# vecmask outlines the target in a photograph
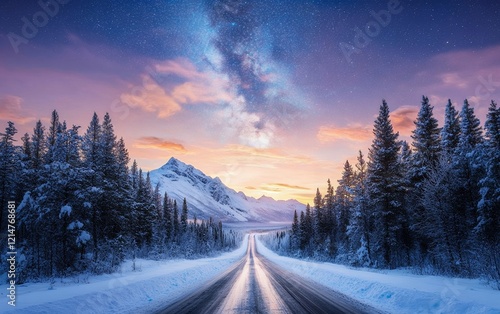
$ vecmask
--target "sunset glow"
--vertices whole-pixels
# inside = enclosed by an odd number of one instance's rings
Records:
[[[23,16],[31,16],[43,9],[33,0],[23,6],[10,6],[7,0],[0,8],[9,12],[0,21],[0,118],[3,130],[10,119],[19,130],[17,140],[26,132],[31,133],[38,118],[47,126],[51,111],[56,108],[62,120],[81,126],[81,134],[87,127],[95,110],[101,118],[106,112],[110,112],[117,135],[124,138],[131,157],[145,170],[160,168],[172,156],[192,165],[213,177],[219,177],[227,186],[255,197],[265,195],[284,200],[294,198],[304,203],[312,201],[317,187],[324,191],[329,177],[335,186],[346,159],[353,163],[360,148],[366,156],[372,137],[372,126],[382,99],[386,99],[391,110],[391,119],[401,138],[409,141],[422,96],[427,95],[441,124],[448,97],[458,108],[466,97],[483,123],[491,99],[500,99],[500,31],[498,6],[482,0],[471,8],[467,2],[449,2],[449,6],[400,1],[400,10],[369,44],[347,59],[339,44],[354,42],[356,27],[363,28],[374,19],[369,12],[387,9],[387,2],[359,1],[366,10],[348,1],[318,3],[259,1],[248,4],[246,12],[229,17],[194,1],[174,2],[157,2],[153,5],[91,1],[66,3],[27,43],[13,42],[13,34],[23,35]],[[440,18],[445,14],[454,17],[452,21]],[[460,29],[460,36],[453,35],[454,29]]]

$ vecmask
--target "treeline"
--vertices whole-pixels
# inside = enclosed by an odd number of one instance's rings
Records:
[[[123,139],[116,138],[110,116],[106,114],[101,124],[95,112],[85,134],[79,135],[79,126],[68,127],[65,121],[61,122],[55,110],[51,116],[50,126],[47,131],[39,120],[35,126],[32,134],[24,134],[21,145],[15,145],[16,127],[10,121],[4,133],[0,133],[0,201],[2,205],[0,216],[2,239],[6,236],[8,201],[16,201],[17,207],[16,247],[18,264],[16,269],[18,282],[70,275],[87,271],[98,274],[116,271],[125,258],[144,257],[148,258],[191,257],[210,254],[235,247],[242,237],[237,233],[223,231],[221,222],[188,220],[188,206],[185,198],[180,211],[176,202],[166,195],[160,195],[158,186],[152,187],[148,172],[145,176],[135,161],[129,169],[130,158]],[[1,243],[5,253],[6,240]]]
[[[384,100],[373,128],[374,138],[368,154],[368,162],[360,151],[354,167],[346,160],[342,175],[335,190],[329,182],[324,196],[318,189],[312,208],[308,205],[305,212],[295,213],[291,230],[286,233],[278,233],[267,239],[268,244],[274,249],[286,254],[305,257],[314,257],[357,266],[385,268],[412,267],[426,273],[434,273],[470,277],[488,277],[500,287],[500,110],[493,100],[490,105],[483,131],[473,109],[466,99],[459,114],[449,100],[446,108],[444,125],[441,129],[433,115],[433,109],[427,97],[423,97],[420,110],[413,129],[411,147],[404,141],[400,141],[391,124],[388,105]]]

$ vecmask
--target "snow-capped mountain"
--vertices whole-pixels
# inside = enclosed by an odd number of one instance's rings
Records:
[[[295,200],[283,201],[264,196],[258,199],[247,196],[242,192],[237,192],[223,184],[219,178],[212,178],[192,166],[188,165],[177,159],[171,158],[165,165],[158,169],[150,172],[150,176],[153,186],[159,183],[161,193],[167,192],[168,197],[176,200],[180,207],[185,196],[187,200],[190,217],[195,215],[200,219],[207,219],[211,217],[218,220],[227,221],[250,221],[275,222],[292,221],[294,209],[299,212],[306,209],[304,205]]]

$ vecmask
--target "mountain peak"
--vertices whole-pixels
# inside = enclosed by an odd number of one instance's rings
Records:
[[[183,198],[187,198],[189,210],[193,214],[202,219],[207,219],[210,217],[224,221],[287,221],[291,219],[294,210],[301,210],[303,205],[299,203],[285,203],[275,200],[270,197],[263,196],[258,200],[252,197],[248,197],[242,192],[237,192],[227,187],[219,177],[212,178],[199,170],[173,157],[171,157],[165,165],[159,169],[151,171],[151,183],[160,185],[161,193],[166,192],[171,199],[175,199],[178,203],[182,202]]]
[[[180,161],[174,157],[171,157],[166,164],[167,165],[176,166]]]
[[[275,201],[274,198],[264,195],[263,195],[257,200],[264,201]]]
[[[165,165],[160,168],[168,168],[172,169],[173,168],[177,168],[181,167],[183,168],[187,167],[187,164],[175,158],[176,157],[171,157]]]

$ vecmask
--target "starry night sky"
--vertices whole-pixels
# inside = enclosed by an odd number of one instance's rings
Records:
[[[57,109],[63,119],[86,128],[94,111],[101,115],[110,111],[117,134],[124,137],[132,157],[146,169],[158,168],[172,155],[191,164],[212,176],[218,176],[229,186],[255,196],[266,194],[279,199],[296,198],[305,202],[311,199],[316,187],[323,189],[329,176],[336,183],[343,163],[347,158],[353,162],[359,148],[366,154],[371,141],[371,129],[382,98],[386,99],[392,111],[393,124],[403,139],[409,139],[422,94],[429,96],[436,116],[442,122],[445,102],[450,97],[458,108],[466,97],[475,106],[477,115],[483,121],[490,99],[500,100],[500,1],[249,1],[227,0],[185,1],[71,1],[57,7],[49,6],[53,16],[44,13],[37,1],[4,0],[0,5],[0,122],[14,120],[21,134],[31,131],[37,118],[47,124],[51,110]],[[38,15],[36,34],[28,39],[22,31],[26,21],[31,21]],[[380,11],[392,9],[389,17]]]

